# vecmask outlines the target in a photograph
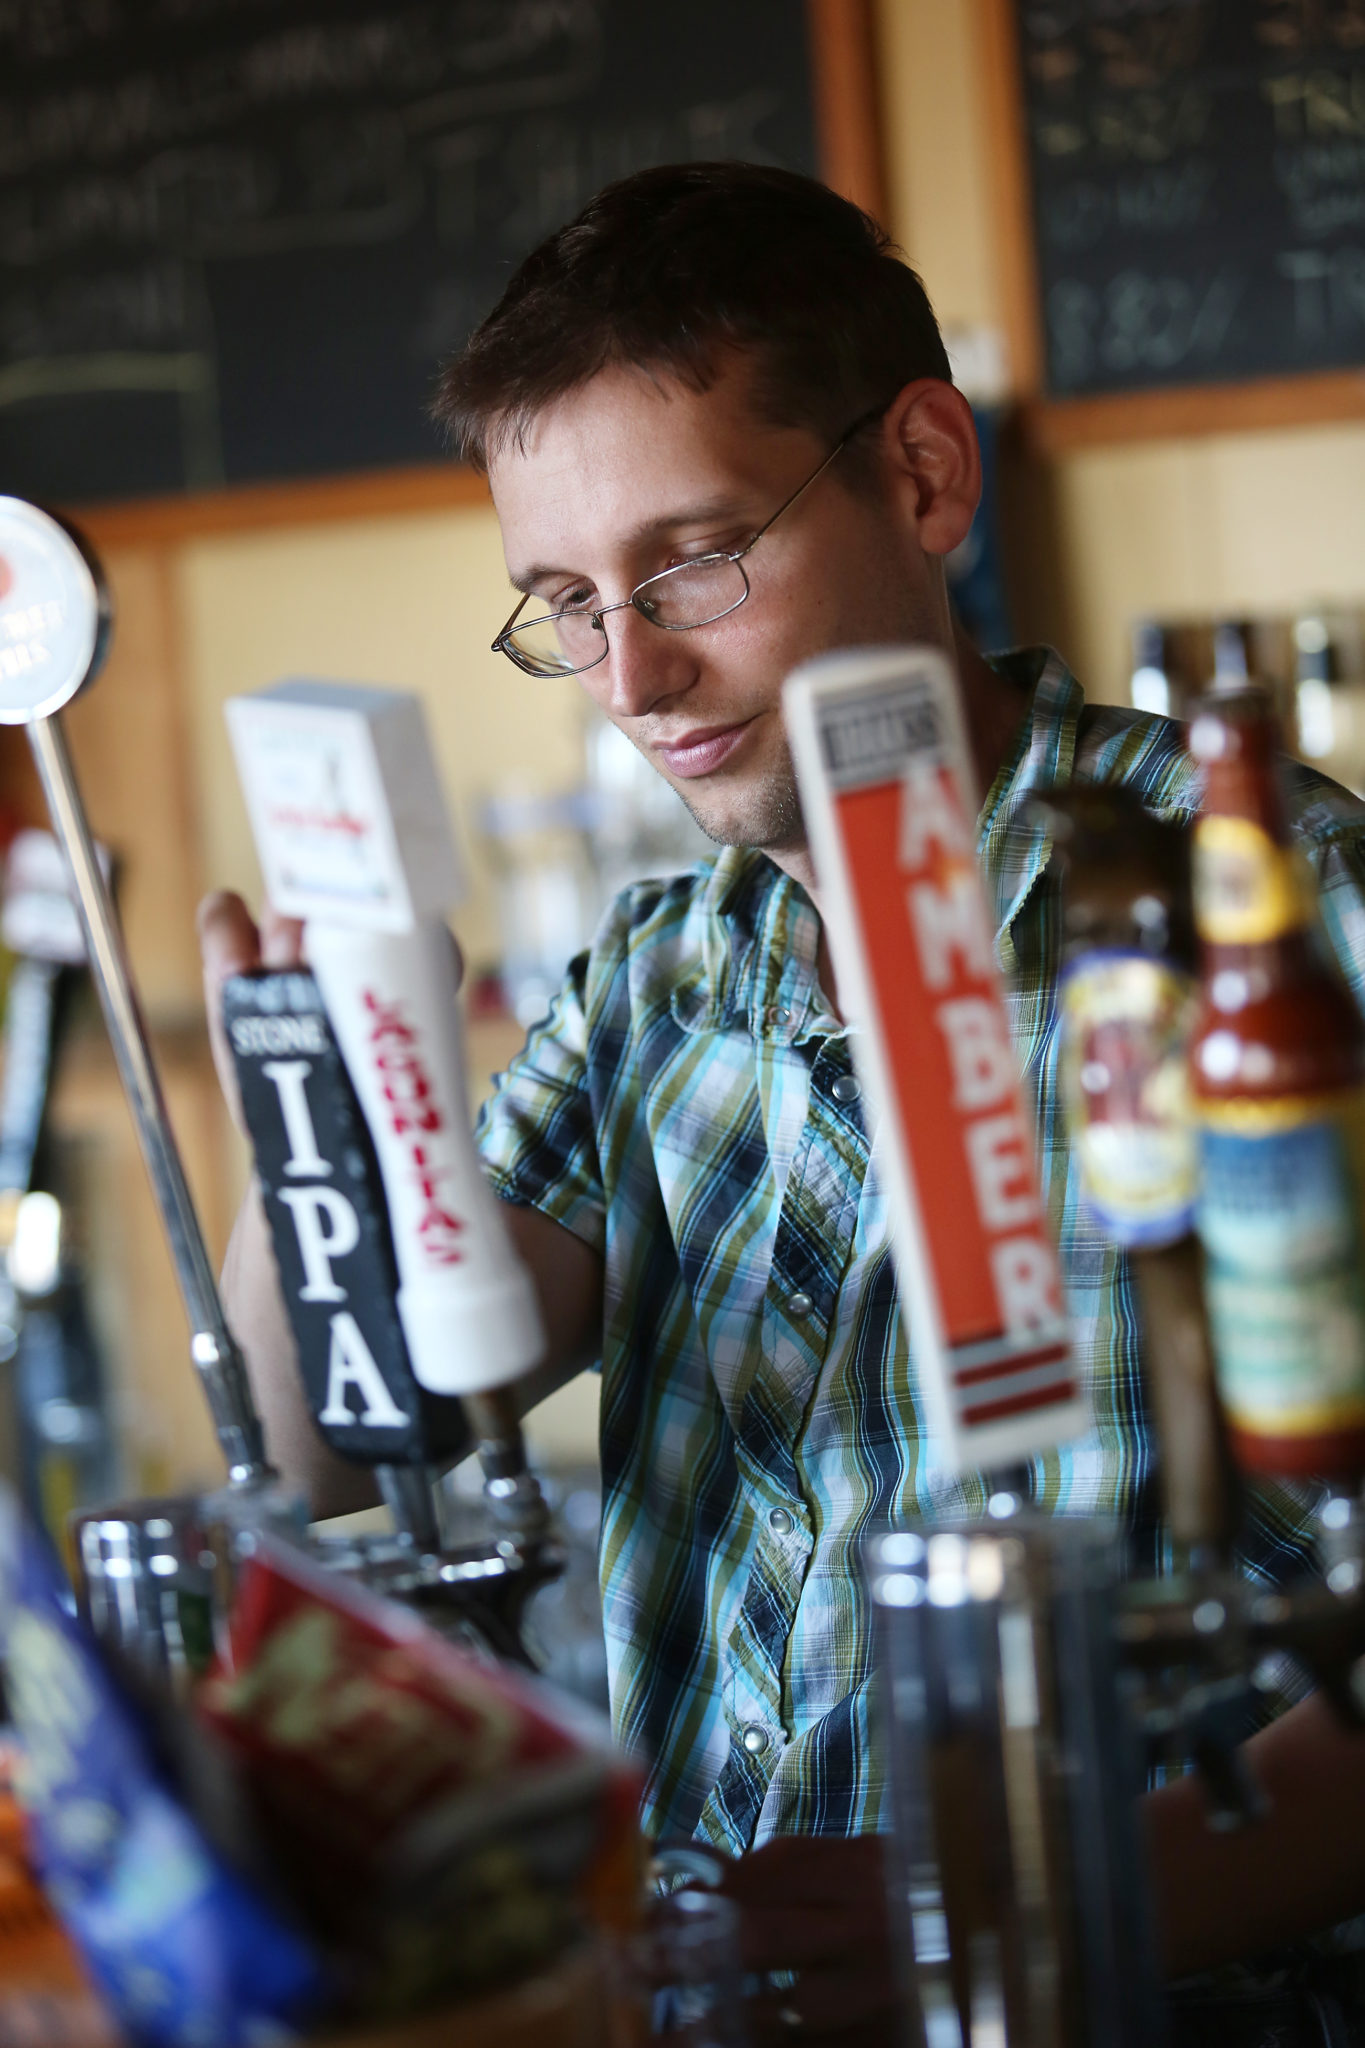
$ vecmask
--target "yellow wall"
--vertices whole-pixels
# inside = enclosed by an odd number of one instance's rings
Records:
[[[877,0],[882,116],[887,176],[889,227],[924,280],[941,321],[1000,324],[978,41],[977,0]]]
[[[1284,611],[1321,600],[1365,602],[1365,423],[1177,441],[1146,440],[1059,458],[1037,510],[1041,536],[1019,535],[1022,550],[1050,555],[1046,590],[1020,592],[1020,626],[1057,639],[1092,696],[1126,701],[1129,630],[1134,617]],[[1001,325],[977,11],[972,0],[878,0],[892,228],[923,275],[943,321]]]

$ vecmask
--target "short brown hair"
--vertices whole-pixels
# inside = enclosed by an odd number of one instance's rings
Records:
[[[482,470],[501,441],[520,438],[539,410],[616,362],[664,372],[701,391],[714,382],[727,350],[754,353],[756,404],[772,424],[811,426],[830,438],[919,376],[951,380],[947,356],[925,289],[882,227],[871,217],[818,182],[784,170],[736,162],[659,166],[610,185],[523,261],[497,305],[442,374],[433,415],[446,429],[456,456]]]

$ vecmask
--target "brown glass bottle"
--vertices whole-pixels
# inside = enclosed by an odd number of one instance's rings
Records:
[[[1195,914],[1201,945],[1201,1007],[1190,1054],[1202,1169],[1197,1223],[1207,1257],[1208,1298],[1219,1384],[1235,1455],[1244,1469],[1262,1473],[1351,1477],[1365,1471],[1365,1025],[1320,931],[1312,880],[1291,843],[1281,771],[1279,726],[1265,693],[1249,689],[1206,699],[1191,725],[1190,745],[1207,772],[1206,792],[1194,839]]]
[[[1047,793],[1036,802],[1053,835],[1055,859],[1063,878],[1059,1080],[1073,1154],[1079,1167],[1082,1201],[1102,1233],[1128,1253],[1141,1321],[1143,1378],[1155,1431],[1164,1516],[1173,1541],[1188,1558],[1210,1561],[1225,1554],[1236,1530],[1237,1489],[1218,1397],[1204,1296],[1202,1253],[1193,1231],[1198,1178],[1197,1141],[1188,1081],[1189,1047],[1198,1001],[1188,827],[1158,819],[1125,787],[1075,785]]]

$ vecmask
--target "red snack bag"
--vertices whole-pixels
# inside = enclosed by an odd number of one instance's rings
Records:
[[[446,1640],[409,1609],[386,1601],[278,1543],[263,1541],[242,1570],[230,1631],[230,1656],[206,1676],[195,1709],[236,1756],[258,1826],[281,1875],[321,1936],[343,1946],[371,1977],[364,2003],[402,2010],[454,1985],[473,1987],[546,1960],[586,1922],[618,1919],[635,1891],[638,1779],[616,1754],[599,1718],[534,1680]]]

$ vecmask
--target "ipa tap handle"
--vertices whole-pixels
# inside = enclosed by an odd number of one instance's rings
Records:
[[[430,1469],[456,1460],[473,1446],[460,1402],[425,1390],[413,1372],[396,1304],[398,1278],[383,1184],[363,1116],[312,973],[300,968],[235,975],[223,990],[223,1018],[295,1346],[306,1405],[319,1436],[337,1456],[372,1467],[401,1535],[423,1552],[440,1546]]]

